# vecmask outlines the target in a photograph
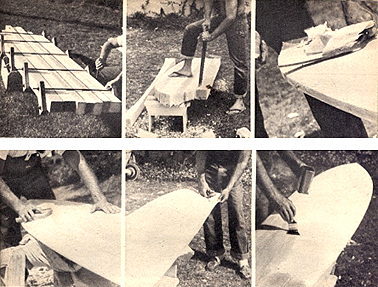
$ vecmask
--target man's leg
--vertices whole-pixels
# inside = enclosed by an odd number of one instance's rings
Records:
[[[199,36],[202,32],[202,24],[205,20],[200,20],[186,26],[184,32],[181,48],[181,53],[184,57],[184,66],[179,70],[174,72],[169,75],[171,77],[192,77],[192,71],[191,67],[193,58],[195,54]]]
[[[2,207],[0,213],[0,229],[1,227],[0,237],[1,249],[17,246],[22,238],[21,235],[20,225],[15,221],[17,214],[13,210],[8,207]]]
[[[258,89],[256,83],[255,85],[255,138],[267,138],[269,137],[265,128],[263,114],[260,105],[259,100]]]
[[[231,247],[231,255],[234,259],[238,260],[240,271],[243,278],[249,279],[251,275],[248,260],[249,256],[248,237],[247,237],[245,221],[243,209],[243,191],[240,179],[235,185],[232,191],[231,191],[227,202],[228,206],[229,228],[230,239]]]
[[[217,204],[203,225],[204,229],[204,233],[206,249],[207,254],[212,258],[207,265],[207,269],[211,271],[215,269],[220,263],[224,256],[225,250],[223,244],[223,233],[222,226],[221,209],[221,205]],[[221,188],[219,184],[219,171],[217,166],[211,166],[206,168],[206,180],[209,184],[210,188],[217,192],[220,192]]]
[[[198,42],[198,38],[203,31],[202,24],[204,21],[204,19],[197,21],[186,26],[184,32],[181,49],[181,53],[184,58],[184,66],[179,70],[174,72],[169,75],[171,77],[192,77],[192,69],[191,67],[193,58],[195,54],[196,49]],[[217,17],[212,17],[211,22],[210,33],[216,27],[218,26],[222,19],[223,18]]]
[[[239,113],[245,110],[245,106],[243,100],[248,90],[248,58],[246,50],[247,37],[248,33],[247,25],[247,21],[245,17],[240,17],[242,18],[237,19],[234,24],[230,27],[226,33],[227,40],[229,53],[231,59],[234,65],[234,94],[236,99],[234,104],[230,108],[228,113],[230,114]]]

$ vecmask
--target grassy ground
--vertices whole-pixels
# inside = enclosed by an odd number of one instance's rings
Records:
[[[356,162],[362,165],[369,173],[373,180],[374,187],[372,199],[369,207],[358,229],[352,238],[353,241],[346,247],[339,257],[337,261],[335,274],[339,277],[336,286],[377,286],[378,282],[378,243],[376,239],[377,235],[378,205],[378,151],[296,151],[295,153],[305,162],[315,168],[317,174],[336,166],[343,164]],[[283,163],[277,158],[277,154],[272,154],[275,159],[275,163],[271,171],[271,175],[280,190],[287,194],[293,190],[290,186],[293,182],[293,175]],[[257,205],[263,202],[258,194],[258,198]]]
[[[127,32],[127,58],[126,67],[127,71],[126,82],[126,107],[129,108],[140,98],[154,80],[163,64],[165,58],[171,58],[182,59],[180,52],[183,30],[186,24],[195,21],[193,19],[171,16],[160,19],[153,19],[139,15],[139,17],[132,17],[128,19]],[[198,137],[202,132],[212,130],[217,137],[235,137],[235,129],[243,127],[250,127],[250,99],[249,95],[244,99],[248,109],[241,114],[230,116],[224,114],[233,103],[233,65],[229,58],[225,36],[223,35],[214,41],[208,44],[207,57],[220,56],[222,60],[221,67],[214,85],[214,90],[207,101],[193,101],[191,106],[188,110],[188,129],[186,133],[181,133],[182,121],[169,117],[159,118],[154,127],[154,132],[161,137],[183,137],[187,138]],[[126,137],[133,137],[138,129],[148,130],[148,118],[145,110],[131,129],[126,130]],[[201,48],[197,48],[196,57],[200,57]]]
[[[170,192],[183,188],[197,189],[196,176],[196,172],[194,164],[194,157],[190,155],[185,156],[186,160],[172,160],[174,155],[163,161],[160,159],[146,161],[140,165],[142,172],[141,177],[135,181],[128,181],[126,184],[126,213],[128,214],[147,203],[158,197]],[[236,272],[237,265],[232,260],[228,253],[224,264],[214,272],[206,272],[205,265],[208,259],[205,253],[205,248],[203,230],[201,229],[195,236],[189,246],[195,251],[194,256],[188,261],[182,259],[178,261],[178,277],[180,281],[179,286],[230,286],[232,281],[232,286],[250,286],[250,281],[241,279]],[[248,236],[250,239],[250,232],[251,212],[251,169],[249,168],[243,176],[242,180],[245,193],[244,196],[244,211],[248,228]],[[224,230],[227,230],[227,209],[222,209]],[[225,247],[229,250],[230,246],[228,232],[225,232],[225,237],[224,241]]]
[[[95,173],[99,180],[101,189],[109,202],[121,207],[121,151],[81,151]],[[49,177],[51,185],[58,200],[66,200],[87,203],[93,202],[89,192],[80,182],[78,177],[72,169],[68,167],[61,157],[46,158],[43,163]],[[27,286],[54,286],[53,281],[53,273],[51,269],[44,267],[32,269],[27,281]]]
[[[303,134],[307,137],[322,137],[319,126],[313,117],[305,97],[283,79],[280,72],[277,67],[277,54],[270,48],[268,63],[257,72],[257,84],[259,88],[260,103],[264,116],[265,126],[270,137],[277,138],[292,138]],[[310,14],[316,25],[323,24],[326,20],[331,29],[336,29],[346,26],[345,19],[343,15],[340,1],[324,1],[312,0],[307,2]],[[377,137],[378,131],[376,124],[364,121],[369,137]],[[295,112],[298,116],[291,118],[288,115]]]
[[[59,48],[64,51],[68,49],[92,59],[96,59],[100,53],[101,45],[110,37],[117,36],[121,33],[119,23],[122,16],[121,10],[90,4],[86,1],[50,0],[39,0],[31,2],[27,0],[21,0],[16,2],[8,0],[0,0],[0,26],[3,30],[6,25],[19,26],[36,34],[46,31],[48,38],[57,37]],[[0,91],[0,137],[7,137],[117,137],[121,136],[120,127],[121,123],[120,114],[103,116],[83,115],[76,115],[72,113],[54,113],[44,116],[38,116],[38,103],[33,93],[7,93],[1,82]],[[117,65],[120,61],[118,53],[111,53],[108,63],[110,65]]]

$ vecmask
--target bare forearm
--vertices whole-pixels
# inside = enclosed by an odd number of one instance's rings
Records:
[[[261,189],[267,198],[270,200],[276,201],[279,194],[278,190],[275,188],[274,184],[271,180],[260,158],[257,153],[256,164],[256,170],[257,176],[256,180],[257,184],[261,186]]]
[[[246,151],[244,150],[240,152],[239,158],[233,174],[232,175],[229,182],[227,186],[227,189],[231,190],[235,184],[239,179],[242,175],[247,166],[251,155],[251,151]]]
[[[108,56],[111,50],[115,48],[119,47],[119,45],[117,41],[117,38],[109,38],[107,42],[106,41],[102,47],[100,54],[100,58],[104,60],[105,63],[106,61]]]
[[[79,151],[66,151],[63,155],[65,160],[79,175],[84,184],[90,192],[94,201],[97,202],[103,200],[107,200],[103,194],[99,186],[97,178],[92,170],[87,163],[85,159]]]
[[[204,0],[204,17],[206,20],[210,20],[213,7],[213,0]]]
[[[1,200],[8,206],[12,209],[16,211],[18,211],[20,207],[20,199],[12,192],[8,186],[0,176],[0,192]]]

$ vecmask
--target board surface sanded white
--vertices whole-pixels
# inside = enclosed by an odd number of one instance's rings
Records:
[[[290,198],[296,207],[297,213],[296,218],[300,235],[291,235],[287,234],[288,225],[281,218],[278,214],[271,215],[263,222],[262,229],[256,230],[256,286],[272,287],[277,286],[287,287],[310,286],[326,286],[324,281],[341,253],[357,229],[367,209],[371,199],[373,187],[372,180],[367,171],[358,164],[354,163],[339,166],[326,171],[315,177],[309,191],[309,195],[294,193]]]
[[[193,77],[169,77],[170,74],[181,69],[184,63],[183,61],[171,68],[160,77],[157,80],[150,94],[159,100],[160,103],[167,106],[178,106],[185,102],[190,101],[195,99],[206,100],[210,93],[210,88],[205,86],[213,86],[214,81],[218,72],[220,66],[221,60],[220,58],[206,58],[203,75],[203,81],[200,87],[197,85],[199,84],[200,58],[194,58],[192,64],[192,71]]]
[[[135,287],[143,287],[154,286],[182,253],[199,230],[206,219],[214,207],[218,202],[218,196],[213,197],[209,200],[201,196],[192,190],[182,189],[162,196],[138,209],[126,217],[126,280],[126,286]]]
[[[306,93],[315,98],[354,115],[377,124],[378,116],[378,41],[376,37],[360,50],[331,59],[325,60],[315,64],[306,66],[297,70],[301,65],[280,68],[281,71],[292,84],[302,92]],[[282,51],[279,57],[279,65],[307,60],[322,58],[317,55],[306,56],[302,50],[294,47]]]
[[[121,286],[121,221],[122,217],[121,213],[113,214],[108,214],[98,211],[94,213],[90,213],[91,205],[64,201],[48,200],[44,201],[33,201],[39,206],[53,209],[53,214],[45,218],[21,224],[26,231],[51,249],[83,267]]]

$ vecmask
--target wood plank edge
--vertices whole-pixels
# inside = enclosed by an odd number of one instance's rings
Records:
[[[149,87],[136,103],[129,109],[126,112],[125,116],[126,126],[132,126],[143,110],[144,108],[144,104],[145,100],[150,93],[159,77],[176,64],[176,59],[174,58],[165,58],[164,63],[157,76],[154,80]]]

